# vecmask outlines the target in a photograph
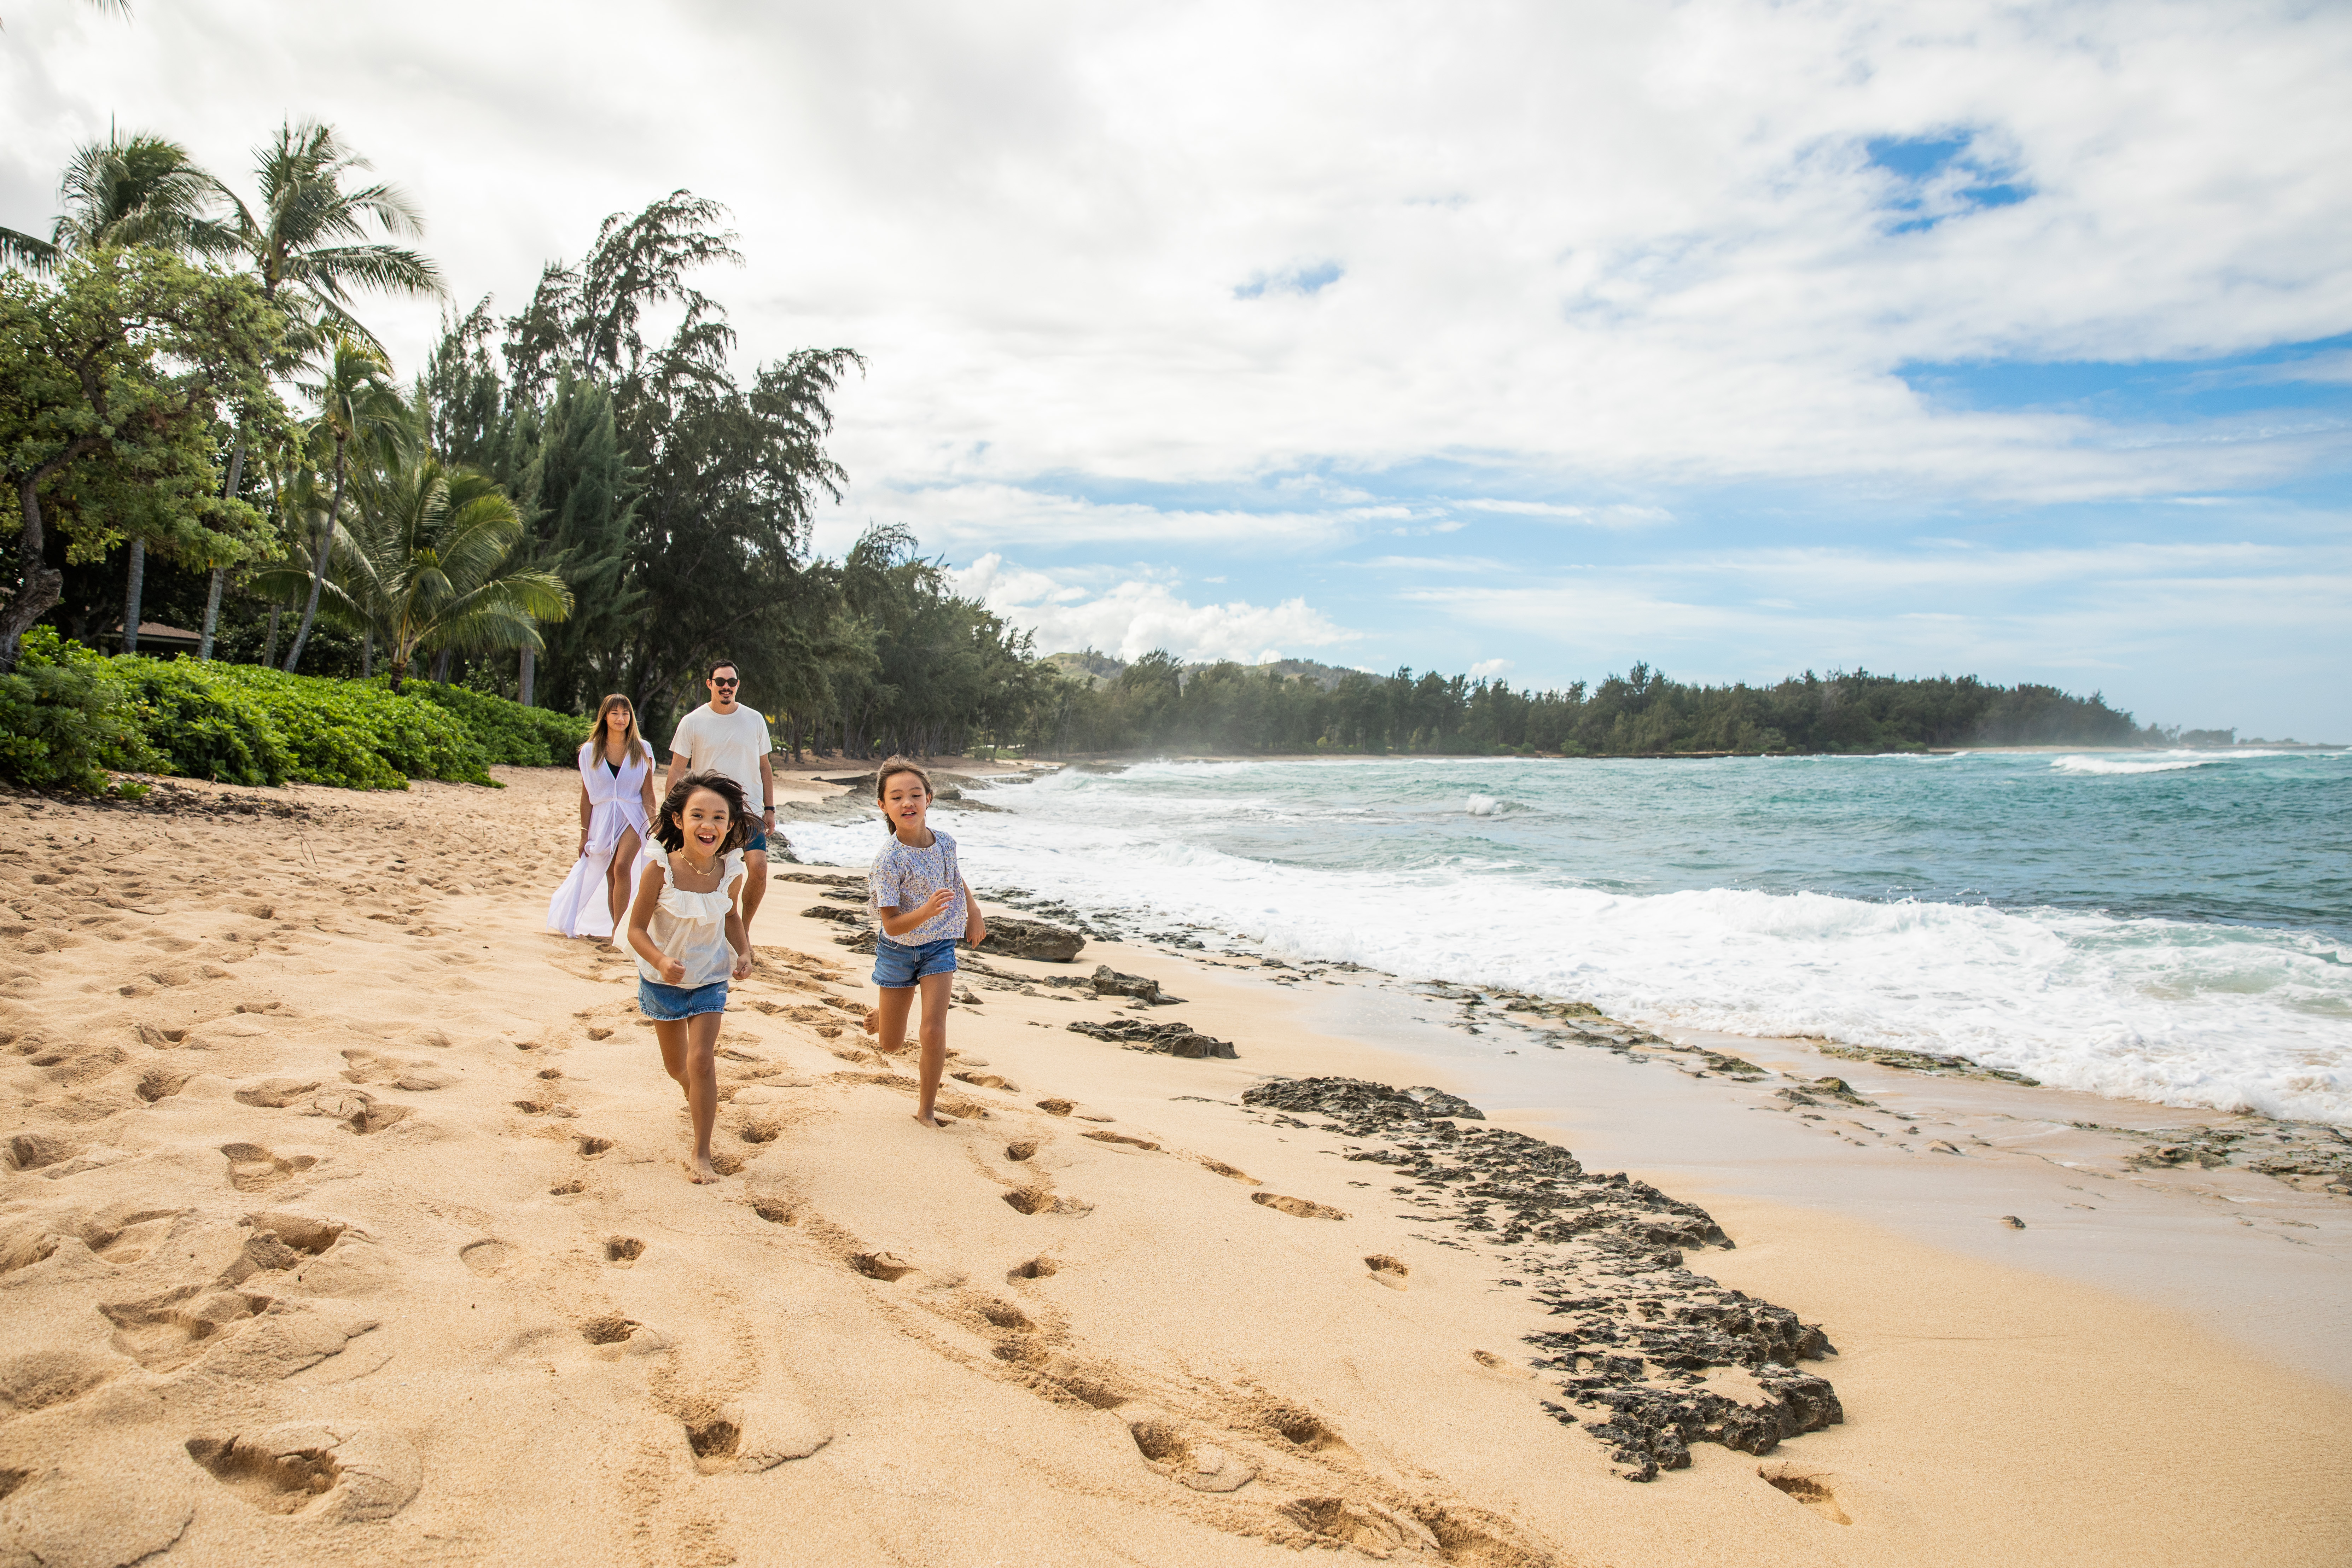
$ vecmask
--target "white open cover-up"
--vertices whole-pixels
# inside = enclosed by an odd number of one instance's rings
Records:
[[[547,921],[550,930],[569,937],[589,936],[610,941],[614,931],[608,899],[606,875],[623,830],[635,828],[642,849],[651,837],[642,801],[644,781],[652,764],[633,748],[615,775],[592,742],[582,747],[577,763],[592,810],[585,851],[551,900]]]

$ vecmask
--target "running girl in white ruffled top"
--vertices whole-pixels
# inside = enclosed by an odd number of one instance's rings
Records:
[[[689,1177],[698,1184],[717,1181],[709,1149],[716,1110],[715,1050],[730,978],[747,977],[752,965],[739,902],[745,879],[743,851],[751,829],[740,787],[726,775],[696,773],[673,785],[659,808],[653,837],[665,854],[646,856],[628,920],[628,942],[638,961],[640,1009],[653,1023],[666,1069],[685,1092],[695,1134]]]
[[[614,693],[601,702],[595,726],[576,757],[582,779],[580,843],[574,866],[550,902],[548,928],[569,937],[612,938],[627,906],[639,851],[647,837],[655,806],[652,752],[637,731],[633,706],[626,697]]]

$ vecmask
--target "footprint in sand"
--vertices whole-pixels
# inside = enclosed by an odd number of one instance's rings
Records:
[[[578,1195],[585,1191],[587,1184],[584,1179],[574,1178],[568,1181],[557,1184],[549,1189],[550,1195],[560,1196]]]
[[[1013,1162],[1024,1162],[1033,1158],[1040,1146],[1036,1141],[1024,1140],[1009,1143],[1005,1152],[1005,1159]]]
[[[1010,1190],[1002,1194],[1003,1201],[1021,1214],[1031,1215],[1052,1213],[1080,1214],[1090,1212],[1092,1205],[1081,1200],[1055,1194],[1049,1190],[1034,1187],[1025,1187]]]
[[[647,1244],[638,1238],[618,1236],[607,1238],[604,1245],[605,1261],[616,1268],[628,1268],[644,1256]]]
[[[797,1224],[797,1210],[785,1200],[768,1197],[752,1199],[750,1206],[758,1216],[770,1223],[789,1225]]]
[[[1008,1282],[1040,1279],[1051,1277],[1058,1272],[1060,1266],[1055,1259],[1042,1255],[1013,1267],[1006,1276]]]
[[[232,1097],[240,1103],[258,1108],[281,1109],[308,1097],[322,1087],[322,1080],[285,1078],[272,1078],[238,1087]]]
[[[1784,1461],[1772,1461],[1759,1468],[1758,1475],[1769,1484],[1814,1512],[1838,1525],[1850,1525],[1852,1521],[1843,1509],[1823,1473],[1804,1471]]]
[[[732,1404],[700,1399],[690,1402],[681,1423],[697,1469],[705,1474],[756,1474],[814,1453],[829,1442],[831,1434],[800,1401],[769,1394]]]
[[[0,1362],[0,1405],[19,1415],[71,1402],[104,1384],[122,1370],[121,1363],[83,1352],[69,1350],[43,1350],[15,1355]]]
[[[336,1423],[279,1426],[254,1436],[196,1436],[184,1445],[191,1458],[226,1488],[260,1511],[281,1515],[303,1514],[336,1522],[388,1520],[415,1496],[422,1480],[422,1463],[414,1446],[404,1437],[386,1430]]]
[[[613,1140],[599,1136],[583,1134],[574,1139],[575,1146],[582,1159],[597,1159],[615,1147]]]
[[[134,1092],[141,1100],[152,1104],[177,1094],[194,1075],[189,1072],[174,1070],[159,1067],[151,1067],[143,1071],[134,1088]]]
[[[154,1372],[171,1372],[193,1360],[269,1307],[270,1298],[191,1283],[142,1300],[100,1305],[99,1311],[116,1328],[111,1342],[117,1350]]]
[[[1206,1156],[1194,1156],[1204,1168],[1217,1174],[1254,1186],[1261,1184],[1258,1180],[1234,1166]]]
[[[1161,1148],[1159,1143],[1142,1139],[1105,1131],[1089,1131],[1081,1134],[1085,1138],[1107,1144],[1130,1146],[1143,1151],[1157,1152]]]
[[[352,1048],[341,1052],[349,1065],[341,1076],[352,1083],[384,1083],[400,1089],[419,1092],[442,1089],[457,1081],[457,1075],[424,1061],[404,1063],[366,1049]]]
[[[280,1158],[264,1146],[248,1142],[236,1142],[219,1146],[219,1151],[229,1162],[228,1177],[233,1187],[239,1191],[257,1191],[278,1185],[319,1163],[314,1156],[301,1155]]]
[[[1150,1467],[1192,1489],[1220,1493],[1234,1492],[1257,1478],[1256,1466],[1218,1446],[1195,1441],[1171,1423],[1154,1416],[1130,1421],[1129,1431],[1139,1453]]]
[[[850,1259],[852,1268],[862,1276],[887,1282],[893,1282],[916,1270],[914,1266],[888,1252],[857,1254]]]
[[[1364,1258],[1370,1278],[1379,1283],[1398,1290],[1406,1290],[1410,1268],[1395,1258],[1386,1255],[1370,1255]]]
[[[1470,1352],[1471,1357],[1486,1372],[1512,1381],[1533,1380],[1535,1373],[1532,1369],[1482,1350],[1474,1349]]]
[[[510,1258],[514,1250],[509,1244],[494,1239],[482,1239],[472,1243],[460,1249],[459,1259],[475,1274],[488,1276],[497,1274]]]
[[[1035,1102],[1037,1108],[1055,1116],[1068,1116],[1075,1109],[1075,1103],[1066,1100],[1059,1099],[1047,1099]]]
[[[1344,1211],[1309,1200],[1263,1192],[1250,1194],[1253,1202],[1295,1216],[1333,1220],[1346,1220],[1350,1216]]]
[[[1262,1426],[1301,1450],[1353,1458],[1354,1451],[1328,1422],[1301,1406],[1277,1402],[1256,1412]]]

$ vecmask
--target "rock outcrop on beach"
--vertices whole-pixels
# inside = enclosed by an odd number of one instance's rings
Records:
[[[1052,963],[1073,962],[1086,944],[1086,938],[1079,933],[1047,922],[999,915],[990,920],[987,950],[1006,956]]]
[[[1835,1353],[1819,1326],[1684,1268],[1685,1250],[1733,1246],[1710,1215],[1626,1175],[1591,1175],[1566,1148],[1504,1129],[1456,1125],[1479,1113],[1460,1099],[1429,1089],[1400,1089],[1361,1079],[1326,1078],[1262,1083],[1244,1091],[1243,1103],[1360,1142],[1345,1147],[1345,1159],[1390,1167],[1411,1184],[1391,1186],[1390,1194],[1494,1250],[1508,1272],[1500,1283],[1527,1289],[1565,1325],[1528,1336],[1571,1403],[1592,1416],[1548,1403],[1556,1419],[1583,1427],[1610,1447],[1620,1474],[1637,1482],[1689,1464],[1689,1445],[1707,1441],[1755,1455],[1769,1454],[1782,1439],[1843,1422],[1844,1414],[1830,1382],[1794,1364]]]
[[[1069,1030],[1101,1040],[1122,1044],[1128,1048],[1189,1058],[1237,1058],[1237,1051],[1232,1044],[1198,1032],[1181,1022],[1148,1024],[1130,1019],[1118,1019],[1101,1023],[1079,1021],[1067,1025]]]
[[[1159,982],[1143,977],[1114,971],[1109,966],[1098,964],[1091,977],[1092,989],[1097,996],[1127,996],[1150,1005],[1181,1005],[1185,999],[1164,993]]]

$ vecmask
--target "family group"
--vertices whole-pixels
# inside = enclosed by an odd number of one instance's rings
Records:
[[[613,941],[622,930],[639,972],[638,1007],[652,1023],[666,1069],[684,1092],[694,1132],[688,1175],[698,1183],[718,1180],[709,1148],[719,1100],[714,1061],[730,982],[748,978],[755,966],[750,928],[767,890],[769,842],[776,821],[772,737],[764,715],[740,703],[740,673],[723,659],[708,669],[709,700],[677,723],[658,801],[652,749],[639,734],[633,703],[619,694],[606,697],[577,760],[582,783],[578,858],[549,905],[549,928],[565,936]],[[953,837],[927,825],[933,790],[923,768],[895,756],[877,770],[876,803],[889,830],[870,868],[868,898],[879,927],[873,978],[878,999],[866,1024],[880,1051],[899,1052],[917,994],[921,994],[917,1121],[933,1128],[958,942],[980,943],[987,930],[958,863]]]

